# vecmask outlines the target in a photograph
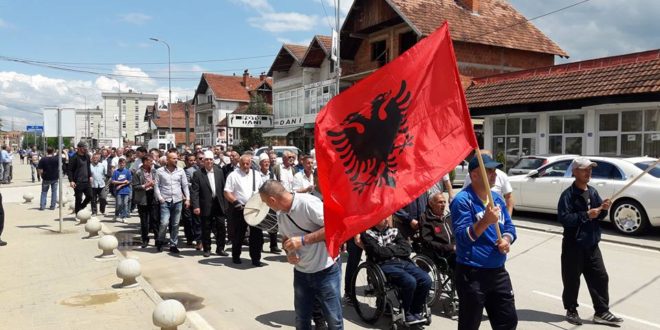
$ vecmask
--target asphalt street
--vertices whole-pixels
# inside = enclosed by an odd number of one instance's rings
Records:
[[[204,323],[216,329],[244,329],[293,328],[294,324],[292,276],[292,266],[286,263],[284,257],[266,253],[264,257],[265,267],[255,268],[250,266],[246,247],[243,253],[244,262],[240,265],[234,265],[229,257],[212,256],[204,259],[198,251],[184,248],[178,257],[167,253],[155,253],[153,246],[144,250],[135,247],[129,238],[137,233],[137,228],[132,224],[117,225],[119,231],[118,236],[125,238],[124,250],[126,254],[140,259],[144,275],[160,295],[180,299],[199,315]],[[562,290],[560,267],[561,236],[555,233],[519,228],[518,239],[514,245],[507,266],[512,278],[520,322],[519,329],[570,329],[575,328],[563,320],[564,312],[560,298]],[[622,329],[660,329],[660,316],[657,312],[660,300],[660,265],[657,261],[660,255],[657,250],[619,244],[603,242],[601,248],[610,277],[610,292],[612,311],[625,319]],[[581,329],[595,329],[604,327],[590,323],[593,313],[589,296],[583,281],[579,298],[580,304],[579,313],[586,321]],[[388,328],[387,322],[383,321],[371,326],[361,322],[352,308],[347,306],[344,311],[346,329],[374,328]],[[456,321],[439,316],[434,318],[428,329],[456,328]],[[486,320],[481,328],[490,329]]]

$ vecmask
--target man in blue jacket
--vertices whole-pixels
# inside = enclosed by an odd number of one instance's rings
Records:
[[[509,275],[504,266],[510,246],[516,239],[516,230],[507,211],[505,202],[500,195],[491,191],[484,185],[477,158],[474,157],[468,167],[471,183],[456,195],[450,206],[453,230],[456,240],[456,256],[455,283],[459,300],[459,307],[458,329],[479,329],[483,310],[485,306],[493,330],[516,329],[518,322],[512,286]],[[489,155],[482,155],[490,185],[494,184],[497,175],[495,170],[503,165],[494,161]],[[502,239],[498,239],[494,224],[500,227]],[[489,206],[488,200],[493,197],[494,207]]]
[[[592,168],[598,165],[586,158],[576,158],[571,166],[575,182],[561,194],[558,204],[558,218],[564,227],[562,244],[561,263],[562,280],[564,287],[562,297],[564,307],[567,311],[566,320],[570,323],[581,326],[582,322],[577,311],[578,304],[577,299],[580,283],[580,275],[584,274],[595,312],[593,323],[612,325],[618,325],[624,321],[620,318],[615,316],[609,311],[608,276],[598,245],[601,236],[600,221],[606,217],[611,203],[610,199],[602,200],[595,188],[588,185],[591,177]]]

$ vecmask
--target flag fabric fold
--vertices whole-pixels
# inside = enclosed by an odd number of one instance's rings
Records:
[[[478,146],[457,68],[447,23],[394,60],[331,100],[319,114],[316,121],[315,136],[319,183],[324,199],[324,214],[326,233],[326,244],[331,255],[336,256],[342,243],[400,209],[425,192],[445,174],[450,171]]]

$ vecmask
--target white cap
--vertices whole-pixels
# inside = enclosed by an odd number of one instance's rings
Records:
[[[229,164],[230,162],[230,158],[227,156],[223,156],[222,158],[222,162],[225,164]]]
[[[597,166],[597,163],[593,162],[590,160],[586,158],[581,157],[574,159],[574,160],[572,164],[572,169],[584,169]]]
[[[263,161],[264,160],[268,160],[270,159],[268,155],[264,152],[265,153],[261,153],[259,157],[259,162]]]
[[[204,151],[204,159],[214,159],[214,155],[212,151]]]

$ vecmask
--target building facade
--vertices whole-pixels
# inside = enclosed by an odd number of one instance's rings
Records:
[[[192,103],[195,107],[195,124],[196,142],[206,146],[219,145],[224,146],[236,144],[239,138],[237,129],[231,128],[227,131],[225,126],[220,123],[225,118],[242,106],[250,104],[252,94],[259,93],[268,104],[272,102],[271,81],[264,73],[257,77],[252,77],[246,69],[242,76],[232,76],[204,73],[199,83]]]
[[[336,94],[336,84],[335,63],[330,58],[332,43],[331,37],[316,35],[307,46],[287,44],[283,45],[270,69],[268,74],[273,77],[273,109],[275,122],[274,129],[265,133],[264,137],[272,138],[275,145],[294,145],[306,152],[314,148],[314,124],[318,113]]]
[[[92,109],[75,109],[75,134],[74,141],[80,141],[82,140],[90,142],[98,139],[101,135],[101,130],[103,119],[103,110],[99,107]]]
[[[114,138],[119,137],[120,127],[123,139],[128,142],[135,143],[135,137],[146,132],[148,123],[144,121],[145,110],[148,105],[152,105],[158,101],[158,94],[147,94],[139,93],[129,90],[128,92],[112,93],[102,93],[103,103],[103,117],[100,121],[100,127],[96,128],[100,134],[99,138]],[[166,108],[166,104],[161,105]]]
[[[616,156],[660,156],[660,50],[642,52],[577,62],[475,79],[474,84],[467,89],[466,95],[472,116],[484,116],[485,147],[506,158],[508,167],[522,155],[545,154],[570,154]]]
[[[191,101],[172,103],[168,111],[161,111],[157,110],[157,105],[147,106],[144,120],[147,122],[147,132],[141,135],[139,144],[147,144],[150,139],[167,139],[169,134],[170,110],[172,113],[172,134],[174,134],[174,143],[176,146],[193,144],[196,140],[195,129],[195,107]],[[186,126],[186,117],[188,121],[188,126]]]

